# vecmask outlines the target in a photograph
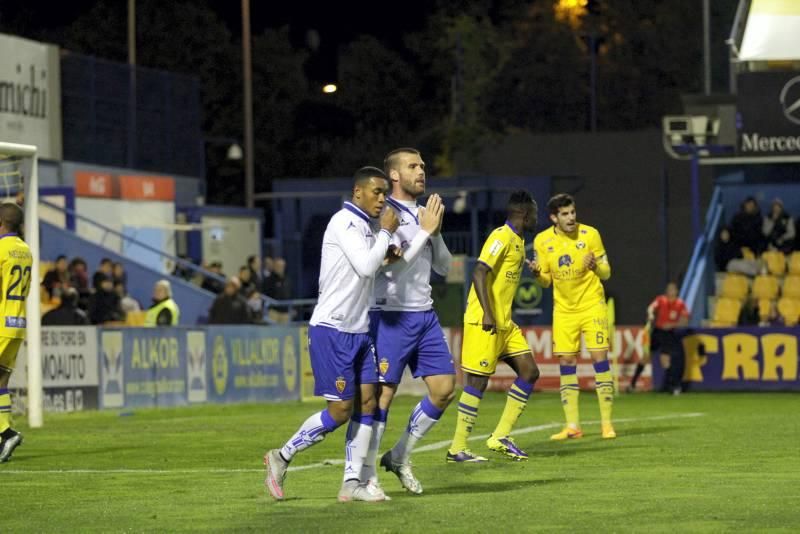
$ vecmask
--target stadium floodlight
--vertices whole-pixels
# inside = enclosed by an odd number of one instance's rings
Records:
[[[719,119],[712,119],[706,116],[698,115],[675,115],[673,116],[664,116],[662,120],[662,128],[664,149],[673,159],[689,160],[692,156],[691,151],[687,153],[685,149],[689,146],[700,147],[697,154],[708,155],[708,151],[704,148],[711,138],[715,138],[719,131]]]
[[[0,186],[5,188],[5,201],[19,201],[20,191],[24,205],[24,237],[31,250],[33,258],[31,273],[31,283],[26,303],[27,329],[27,405],[29,426],[33,428],[41,427],[43,423],[43,403],[40,304],[39,228],[38,205],[38,165],[37,148],[32,145],[0,142]]]

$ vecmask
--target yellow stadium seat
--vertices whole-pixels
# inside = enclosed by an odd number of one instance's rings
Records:
[[[758,303],[759,319],[762,321],[768,321],[770,317],[770,313],[773,305],[774,305],[774,300],[767,298],[759,298]]]
[[[748,279],[745,276],[737,274],[727,274],[723,280],[719,296],[721,297],[742,300],[747,296],[749,289]]]
[[[786,258],[783,252],[771,250],[763,253],[761,258],[767,265],[770,274],[778,276],[783,276],[786,272]]]
[[[40,313],[42,316],[48,312],[58,307],[60,303],[52,303],[48,302],[46,303],[42,302],[41,304],[40,302]]]
[[[43,282],[45,275],[50,271],[55,269],[55,262],[45,261],[40,261],[40,278],[41,278],[40,282]]]
[[[742,257],[742,259],[749,260],[754,260],[757,258],[756,257],[753,251],[748,247],[741,247]]]
[[[723,298],[725,297],[717,299],[716,304],[711,322],[712,326],[722,327],[731,326],[737,326],[742,304],[740,300],[733,298]]]
[[[785,278],[782,291],[782,296],[791,298],[800,299],[800,275],[790,275]]]
[[[139,327],[144,326],[146,311],[140,311],[136,312],[128,312],[126,315],[125,326],[134,327]]]
[[[760,275],[755,278],[752,288],[752,296],[758,299],[777,299],[779,292],[779,284],[776,277],[768,275]]]
[[[793,326],[797,325],[800,318],[800,300],[784,297],[779,300],[777,305],[778,311],[786,326]]]
[[[796,274],[800,275],[800,251],[795,251],[789,256],[788,263],[788,268],[789,274]]]

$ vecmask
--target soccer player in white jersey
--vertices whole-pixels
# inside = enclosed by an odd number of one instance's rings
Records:
[[[350,420],[346,441],[346,460],[344,480],[338,496],[339,501],[378,501],[386,499],[382,491],[372,491],[359,478],[371,437],[373,416],[376,406],[376,385],[378,381],[374,344],[369,333],[368,311],[372,300],[375,275],[385,260],[390,240],[400,224],[394,210],[383,210],[388,192],[388,180],[382,171],[374,167],[365,167],[355,172],[352,202],[345,202],[343,208],[331,218],[323,237],[318,302],[311,319],[308,337],[311,361],[315,382],[315,395],[322,396],[328,401],[327,409],[310,416],[282,448],[268,451],[265,456],[266,475],[265,484],[273,498],[281,501],[284,497],[283,484],[289,464],[297,453],[321,441],[329,433]],[[373,226],[373,220],[380,216],[379,229]]]
[[[412,411],[405,432],[395,445],[380,458],[380,465],[397,475],[403,487],[415,494],[422,493],[423,487],[413,474],[409,459],[415,444],[433,427],[453,398],[455,375],[454,364],[438,319],[432,305],[430,278],[432,269],[441,275],[447,275],[452,257],[440,233],[444,210],[441,198],[435,194],[430,196],[424,209],[417,204],[417,199],[425,193],[425,165],[419,152],[411,147],[392,150],[385,158],[384,169],[391,182],[392,192],[386,203],[399,217],[400,225],[391,242],[403,252],[399,260],[384,267],[377,276],[375,288],[376,310],[370,312],[371,328],[375,336],[380,380],[378,407],[374,420],[373,436],[361,479],[379,487],[375,464],[389,409],[404,370],[408,366],[414,378],[422,377],[428,387],[428,395],[421,400]]]

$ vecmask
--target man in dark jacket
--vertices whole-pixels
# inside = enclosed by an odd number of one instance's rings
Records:
[[[76,289],[70,287],[62,289],[60,306],[46,313],[42,317],[41,322],[42,326],[80,326],[89,325],[90,321],[85,312],[77,307],[79,295]]]
[[[748,197],[742,204],[738,213],[733,217],[731,225],[731,236],[734,243],[740,247],[747,247],[757,256],[761,254],[766,248],[767,243],[762,231],[762,216],[758,203],[754,197]]]
[[[102,279],[98,278],[98,290],[90,296],[89,303],[89,318],[93,324],[102,324],[108,322],[124,321],[125,317],[121,309],[119,296],[114,292],[112,279],[109,277],[103,277]]]
[[[290,279],[286,276],[286,261],[282,258],[275,258],[273,264],[273,270],[269,278],[266,279],[264,286],[264,291],[266,295],[276,300],[282,301],[291,299],[292,295],[292,288]],[[287,307],[278,305],[270,308],[268,314],[271,321],[276,323],[283,324],[288,322],[291,318]]]
[[[237,277],[231,277],[227,279],[223,292],[219,294],[213,303],[209,311],[209,324],[248,324],[252,323],[252,315],[246,299],[241,295],[240,290],[241,285]]]

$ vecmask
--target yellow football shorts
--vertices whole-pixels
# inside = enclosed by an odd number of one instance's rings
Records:
[[[599,302],[594,306],[582,312],[572,312],[554,311],[553,326],[553,351],[554,355],[579,353],[581,349],[581,334],[583,334],[585,345],[588,351],[600,351],[609,349],[608,330],[608,316],[607,307],[604,302]]]
[[[494,374],[498,361],[519,356],[530,352],[530,349],[520,329],[516,324],[512,324],[512,328],[504,330],[498,330],[496,334],[491,334],[483,330],[481,324],[471,324],[465,323],[462,342],[461,359],[461,368],[466,372],[478,375],[489,376]]]
[[[0,368],[10,372],[14,370],[18,351],[23,342],[23,338],[16,338],[0,337]]]

